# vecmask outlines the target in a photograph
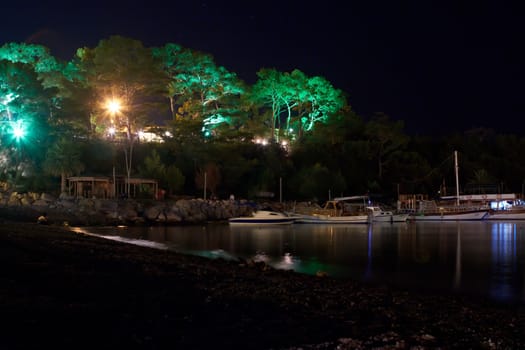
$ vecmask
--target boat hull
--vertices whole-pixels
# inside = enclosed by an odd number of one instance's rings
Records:
[[[370,222],[387,222],[391,223],[396,222],[406,222],[409,217],[409,213],[401,213],[383,209],[379,206],[369,206],[366,208],[369,212],[370,216]]]
[[[255,212],[252,216],[230,218],[228,221],[230,225],[286,225],[294,223],[295,219],[294,217],[290,217],[283,213],[271,211],[265,211],[263,210]]]
[[[367,215],[338,216],[316,215],[302,215],[295,218],[295,223],[302,224],[363,224],[367,224],[369,220]]]
[[[410,215],[410,220],[417,221],[469,221],[482,220],[488,215],[488,211],[470,211],[468,212],[454,212],[446,213],[448,212],[428,213],[417,213]]]
[[[508,220],[525,220],[525,211],[501,210],[497,210],[499,211],[490,211],[487,216],[485,220],[499,220],[503,221]]]
[[[293,224],[295,220],[295,219],[291,218],[275,219],[259,219],[253,218],[255,219],[249,218],[231,218],[233,219],[229,219],[229,224],[234,225],[284,225]]]
[[[373,222],[406,222],[409,218],[409,214],[394,214],[390,215],[381,215],[373,216],[372,219]]]

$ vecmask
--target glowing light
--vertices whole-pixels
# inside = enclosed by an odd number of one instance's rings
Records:
[[[268,144],[268,140],[260,138],[257,138],[253,141],[257,144],[260,144],[264,146]]]
[[[121,109],[121,104],[119,100],[113,99],[114,100],[109,100],[106,105],[106,109],[107,108],[109,112],[114,113],[114,114],[119,112]]]
[[[230,120],[230,118],[225,117],[220,114],[214,114],[209,117],[204,119],[203,122],[204,125],[213,125],[222,123],[226,122]]]
[[[19,95],[15,96],[14,93],[9,93],[3,96],[5,97],[3,98],[1,103],[6,106],[8,106],[10,102],[14,100]]]
[[[21,121],[20,120],[15,123],[14,121],[12,124],[12,133],[13,137],[17,142],[25,136],[25,130],[23,126]]]

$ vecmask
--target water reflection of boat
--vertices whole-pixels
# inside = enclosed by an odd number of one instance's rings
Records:
[[[303,225],[226,225],[217,223],[201,225],[165,226],[94,227],[70,228],[79,232],[104,236],[115,235],[132,238],[128,243],[136,244],[138,239],[154,240],[179,253],[214,257],[225,258],[229,256],[264,261],[267,265],[314,275],[321,271],[329,276],[347,278],[367,282],[393,284],[417,291],[426,290],[480,296],[503,302],[522,303],[524,294],[523,273],[518,263],[525,253],[520,234],[525,230],[525,222],[482,221],[468,221],[418,222],[407,224],[376,223],[372,225],[343,225],[337,224]]]
[[[274,224],[268,225],[262,224],[258,225],[254,224],[255,225],[229,225],[229,232],[236,233],[246,234],[247,233],[254,237],[261,237],[265,239],[269,236],[281,235],[288,233],[293,232],[294,228],[294,225],[280,225]]]
[[[295,221],[295,217],[292,217],[280,212],[264,210],[259,210],[254,212],[252,216],[229,218],[229,225],[278,225],[291,224]]]

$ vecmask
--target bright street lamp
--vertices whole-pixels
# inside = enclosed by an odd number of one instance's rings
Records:
[[[128,149],[124,149],[124,152],[126,164],[127,180],[126,189],[126,193],[129,197],[130,191],[130,187],[131,167],[133,147],[133,137],[130,122],[129,115],[123,115],[122,110],[125,110],[126,114],[129,114],[128,106],[122,104],[121,100],[117,98],[111,98],[106,100],[104,107],[112,116],[115,120],[111,120],[112,126],[114,128],[115,132],[121,128],[123,122],[126,129]],[[115,182],[115,167],[113,167],[113,176]],[[113,193],[116,195],[116,188]],[[117,119],[117,114],[121,114],[119,116]],[[110,128],[109,132],[113,131]],[[114,135],[109,135],[114,137]]]
[[[119,113],[122,107],[120,101],[116,99],[112,99],[107,102],[106,107],[109,112],[113,114]]]
[[[116,99],[111,99],[113,100],[108,100],[106,103],[106,108],[110,114],[111,112],[112,116],[114,116],[118,113],[119,113],[121,109],[121,105],[120,101]],[[113,198],[116,198],[116,182],[115,163],[114,154],[113,156]],[[108,133],[112,140],[113,139],[114,139],[116,131],[115,127],[111,126],[108,130]],[[113,120],[112,123],[114,122]]]

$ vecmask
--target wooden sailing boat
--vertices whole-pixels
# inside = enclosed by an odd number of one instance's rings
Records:
[[[340,197],[328,200],[323,208],[310,211],[302,211],[300,210],[294,213],[295,223],[302,224],[365,224],[369,222],[369,212],[366,210],[364,200],[368,197],[364,196],[350,196],[348,197]]]
[[[483,206],[481,207],[477,206],[463,205],[460,202],[459,187],[458,164],[457,151],[454,152],[455,164],[456,192],[455,203],[451,204],[444,200],[436,201],[430,200],[426,201],[422,200],[418,202],[418,208],[410,215],[410,219],[416,221],[448,221],[483,220],[488,214],[489,209]]]

